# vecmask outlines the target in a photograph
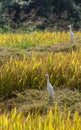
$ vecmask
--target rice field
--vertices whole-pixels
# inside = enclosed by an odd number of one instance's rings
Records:
[[[27,34],[21,34],[23,33],[19,34],[12,34],[14,33],[10,34],[0,34],[0,46],[4,45],[2,46],[15,47],[19,47],[24,49],[30,46],[40,46],[38,45],[44,46],[52,44],[63,43],[69,42],[70,40],[69,36],[69,32],[39,32],[35,31],[35,32]],[[74,33],[75,37],[75,40],[77,40],[77,38],[81,37],[81,32],[76,32]]]
[[[33,46],[45,46],[59,44],[64,45],[62,44],[70,43],[69,34],[69,32],[32,32],[34,33],[26,34],[0,34],[0,48],[11,48],[14,50],[14,48],[19,48],[17,49],[23,50],[24,49],[22,58],[20,55],[16,56],[13,57],[10,52],[10,57],[9,55],[7,60],[6,58],[5,49],[3,49],[3,55],[0,54],[1,59],[0,60],[0,99],[8,96],[12,93],[17,91],[21,93],[21,91],[31,89],[45,90],[46,88],[46,80],[44,75],[45,73],[49,73],[50,77],[50,81],[51,83],[54,87],[54,89],[61,89],[65,88],[76,89],[79,91],[81,90],[81,48],[74,50],[73,49],[69,52],[60,52],[56,53],[52,51],[52,52],[41,53],[41,52],[37,53],[33,52],[33,50],[31,54],[28,54],[26,48]],[[53,130],[81,130],[81,117],[77,111],[74,112],[71,116],[70,111],[66,112],[64,108],[64,110],[63,114],[55,103],[53,108],[47,110],[47,112],[41,115],[40,113],[36,114],[30,114],[29,112],[27,116],[26,114],[26,118],[22,113],[22,112],[18,113],[15,108],[9,113],[4,112],[3,115],[1,112],[0,117],[0,130],[48,130],[46,129]],[[81,41],[79,38],[81,37],[81,32],[75,32],[74,34],[76,39],[74,45],[75,47],[75,43],[80,45]],[[3,57],[4,54],[4,59]]]
[[[81,53],[80,55],[81,51],[80,49],[78,53],[78,51],[70,53],[55,53],[57,54],[50,53],[46,55],[35,54],[33,53],[31,57],[26,57],[25,55],[23,59],[16,58],[12,58],[11,56],[10,60],[3,64],[0,68],[0,96],[4,95],[3,94],[7,95],[13,91],[17,90],[21,90],[20,91],[27,88],[28,90],[29,88],[36,89],[45,89],[45,78],[44,74],[47,73],[51,74],[50,75],[50,80],[53,85],[53,86],[62,88],[64,87],[75,88],[79,88],[77,89],[81,90]]]
[[[47,113],[47,114],[42,116],[37,114],[35,115],[32,114],[31,116],[29,112],[28,116],[25,118],[22,114],[22,113],[17,114],[16,111],[16,109],[13,110],[10,115],[8,114],[6,114],[0,115],[0,129],[3,130],[48,130],[46,129],[53,130],[80,130],[81,128],[81,119],[78,114],[78,112],[75,112],[72,118],[71,117],[70,112],[68,112],[68,113],[64,115],[59,111],[58,110],[56,105],[54,108],[54,110],[50,109]]]

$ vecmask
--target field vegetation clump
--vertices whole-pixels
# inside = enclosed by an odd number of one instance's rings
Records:
[[[26,55],[21,59],[17,57],[18,58],[12,58],[12,57],[0,67],[0,96],[3,95],[7,95],[11,93],[13,91],[18,90],[20,91],[24,89],[32,89],[30,88],[37,89],[45,89],[45,78],[44,74],[47,73],[49,73],[50,77],[50,80],[53,85],[57,88],[57,87],[62,88],[66,87],[73,88],[71,89],[78,88],[80,91],[81,89],[81,59],[80,57],[81,49],[78,51],[74,51],[67,53],[61,53],[63,52],[57,53],[49,53],[41,55],[39,54],[32,53],[32,55],[30,56]]]

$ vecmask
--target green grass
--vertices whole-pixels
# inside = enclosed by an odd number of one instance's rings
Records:
[[[23,40],[22,43],[20,43],[17,41],[16,40],[14,44],[9,43],[11,42],[10,41],[6,41],[5,47],[6,47],[10,48],[9,47],[13,48],[26,49],[32,46],[36,46],[36,44],[32,42],[27,40]]]

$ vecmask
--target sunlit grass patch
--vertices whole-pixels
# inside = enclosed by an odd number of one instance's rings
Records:
[[[70,41],[70,39],[69,32],[46,32],[48,31],[43,32],[39,32],[35,31],[35,32],[27,34],[22,33],[18,34],[12,34],[14,33],[10,34],[0,34],[0,46],[5,45],[3,46],[13,47],[17,47],[25,49],[26,48],[30,46],[36,46],[40,45],[44,46],[52,44],[62,43],[66,43]],[[75,37],[75,42],[77,38],[81,36],[81,32],[76,32],[74,33]]]
[[[62,114],[59,110],[55,104],[54,109],[51,109],[47,111],[47,114],[43,115],[37,114],[33,115],[33,113],[31,116],[30,112],[25,118],[22,114],[22,113],[17,114],[16,109],[15,109],[10,113],[12,114],[4,114],[0,115],[0,129],[11,130],[48,130],[46,129],[53,130],[80,130],[81,128],[81,117],[79,116],[77,110],[74,114],[72,119],[71,116],[70,112]]]

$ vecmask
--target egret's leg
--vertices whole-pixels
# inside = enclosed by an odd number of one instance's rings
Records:
[[[49,102],[48,100],[49,105],[52,105],[54,100],[55,99],[49,96]]]

